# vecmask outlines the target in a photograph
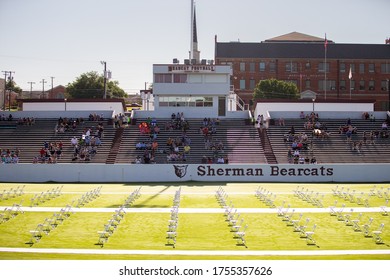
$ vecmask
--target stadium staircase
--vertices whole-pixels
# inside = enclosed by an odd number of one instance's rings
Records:
[[[119,150],[123,137],[124,128],[122,127],[118,128],[117,127],[115,134],[110,151],[108,155],[106,160],[106,164],[114,164],[117,156],[119,152]]]
[[[261,129],[263,130],[258,129],[258,131],[260,138],[260,142],[262,146],[266,159],[267,163],[270,164],[277,164],[278,162],[274,153],[273,150],[272,146],[270,142],[268,134],[266,129]]]

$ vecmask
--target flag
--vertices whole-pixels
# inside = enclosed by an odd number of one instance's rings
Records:
[[[352,78],[352,70],[350,66],[349,72],[349,76],[348,76],[351,81]]]
[[[327,49],[328,41],[326,36],[326,32],[325,34],[324,46],[326,50]]]

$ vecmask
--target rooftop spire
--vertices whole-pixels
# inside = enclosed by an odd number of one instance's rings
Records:
[[[200,52],[198,49],[197,31],[196,20],[196,13],[194,0],[191,0],[191,37],[190,54],[190,58],[191,60],[195,59],[195,63],[199,63],[200,59]]]

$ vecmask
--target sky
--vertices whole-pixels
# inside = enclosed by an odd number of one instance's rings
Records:
[[[53,86],[70,84],[83,73],[92,71],[103,72],[101,61],[107,61],[107,69],[112,72],[112,79],[118,81],[120,87],[130,94],[134,94],[153,81],[152,68],[154,64],[163,64],[172,63],[172,58],[177,58],[182,62],[187,58],[190,47],[190,0],[32,0],[0,0],[0,71],[14,71],[13,76],[18,86],[25,90],[30,90],[30,82],[35,82],[32,90],[42,90],[42,78],[46,81],[45,90],[49,89],[53,79]],[[390,0],[274,0],[196,0],[196,9],[198,36],[198,47],[201,52],[201,58],[214,60],[214,39],[217,34],[219,42],[239,41],[244,42],[258,42],[295,31],[323,38],[327,33],[327,39],[341,43],[384,44],[386,38],[390,37]]]

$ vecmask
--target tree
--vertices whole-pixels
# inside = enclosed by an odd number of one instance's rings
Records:
[[[10,90],[17,93],[21,93],[22,91],[22,89],[18,86],[16,84],[13,79],[8,79],[8,81],[6,83],[6,90]]]
[[[297,87],[294,83],[286,82],[274,79],[269,79],[267,80],[263,80],[258,83],[255,88],[254,93],[254,98],[269,99],[300,99],[299,91]]]
[[[81,74],[73,83],[69,83],[66,88],[68,94],[70,98],[80,99],[81,98],[103,98],[104,94],[104,77],[96,72],[94,71]],[[125,91],[119,87],[119,81],[107,81],[107,96],[116,97],[125,97],[126,95]]]

